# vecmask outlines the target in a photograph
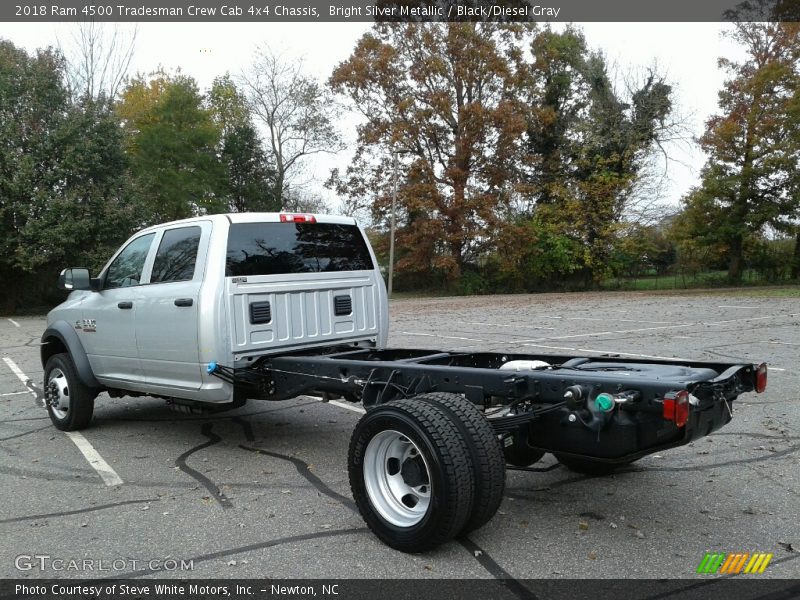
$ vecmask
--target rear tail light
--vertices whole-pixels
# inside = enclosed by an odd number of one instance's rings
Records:
[[[755,379],[755,390],[757,393],[761,393],[765,391],[767,386],[767,363],[762,363],[756,368]]]
[[[690,403],[689,402],[689,393],[685,389],[675,393],[667,394],[663,400],[663,419],[674,422],[677,427],[681,427],[685,426],[688,420]]]
[[[280,213],[280,222],[299,223],[316,223],[316,217],[312,214],[298,214]]]

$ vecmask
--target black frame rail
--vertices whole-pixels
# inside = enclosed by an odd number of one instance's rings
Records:
[[[726,382],[724,394],[732,399],[741,392],[752,390],[754,365],[621,358],[613,355],[593,357],[537,354],[447,352],[416,349],[395,349],[381,350],[348,348],[265,357],[241,373],[241,380],[255,381],[254,372],[269,380],[269,387],[263,390],[265,399],[282,399],[315,392],[338,394],[348,399],[361,401],[367,407],[395,399],[435,391],[462,394],[473,403],[488,407],[525,400],[543,404],[563,403],[565,392],[574,385],[582,386],[594,395],[604,392],[615,394],[634,387],[644,404],[661,398],[670,391],[685,389],[691,391],[700,386]],[[499,368],[512,361],[543,361],[550,366],[531,370],[506,370]],[[720,375],[713,378],[698,378],[697,369],[710,369]],[[629,377],[620,377],[620,371],[630,367]]]
[[[209,373],[233,384],[240,397],[280,401],[306,394],[319,394],[328,399],[341,397],[369,408],[394,400],[431,392],[459,393],[485,410],[494,430],[506,442],[606,462],[629,462],[648,453],[686,443],[715,430],[731,420],[731,404],[742,393],[756,389],[756,365],[693,361],[637,359],[606,355],[594,357],[538,354],[445,352],[420,349],[393,349],[381,350],[349,346],[318,349],[288,354],[255,358],[247,367],[233,368],[209,364]],[[691,398],[688,421],[680,425],[665,417],[667,399],[674,404],[678,391]],[[614,398],[610,409],[601,410],[597,401],[604,392]],[[509,365],[512,361],[538,361],[542,363]]]

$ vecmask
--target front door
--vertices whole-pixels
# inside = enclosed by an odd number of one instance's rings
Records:
[[[83,320],[75,324],[96,378],[112,384],[116,381],[142,381],[142,372],[138,354],[135,327],[136,316],[138,309],[138,293],[148,256],[156,234],[150,233],[132,239],[117,255],[106,270],[102,291],[88,294],[82,304]]]

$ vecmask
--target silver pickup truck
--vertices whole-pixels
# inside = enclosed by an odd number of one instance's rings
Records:
[[[235,386],[209,374],[206,367],[212,361],[237,367],[265,354],[344,343],[384,346],[389,328],[386,291],[365,234],[351,218],[304,215],[244,213],[196,218],[143,229],[126,242],[93,280],[85,269],[71,269],[61,274],[63,288],[78,290],[48,314],[45,359],[68,348],[75,371],[90,388],[142,393],[193,403],[233,403]],[[55,411],[50,410],[57,427],[74,428],[89,424],[85,411]]]
[[[690,442],[729,423],[739,394],[766,389],[767,365],[638,360],[610,356],[590,357],[386,348],[389,324],[386,290],[365,233],[351,218],[291,213],[256,213],[206,216],[159,225],[138,232],[123,245],[95,278],[84,268],[67,268],[59,275],[59,287],[71,291],[68,299],[49,313],[41,347],[46,407],[53,424],[64,431],[89,426],[96,396],[105,391],[110,397],[154,395],[187,412],[212,412],[241,406],[247,399],[280,400],[311,393],[360,403],[367,410],[352,434],[347,459],[354,500],[369,527],[382,541],[402,551],[424,551],[489,522],[503,497],[506,463],[525,468],[550,451],[568,469],[591,474],[607,473],[647,455]]]

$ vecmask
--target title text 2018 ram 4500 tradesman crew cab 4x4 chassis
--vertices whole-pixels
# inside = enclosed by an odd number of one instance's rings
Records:
[[[474,353],[387,348],[388,304],[384,284],[366,236],[353,219],[318,215],[278,214],[234,214],[201,217],[152,227],[138,232],[116,253],[95,279],[83,268],[64,269],[59,286],[72,292],[66,301],[50,312],[41,350],[47,411],[56,427],[69,431],[89,425],[95,397],[104,390],[114,397],[143,394],[161,397],[188,410],[239,407],[246,399],[281,400],[312,392],[362,403],[367,410],[353,432],[347,459],[351,488],[361,514],[374,533],[390,546],[405,551],[423,551],[485,524],[495,513],[503,497],[506,463],[525,467],[550,451],[569,469],[598,473],[706,435],[731,421],[731,406],[739,394],[766,388],[766,366],[500,353]]]

